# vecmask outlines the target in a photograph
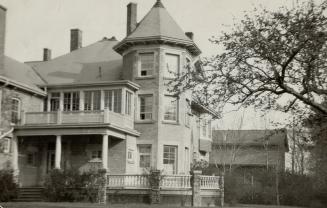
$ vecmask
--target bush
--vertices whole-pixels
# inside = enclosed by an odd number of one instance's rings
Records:
[[[16,198],[17,198],[17,185],[14,181],[13,175],[13,171],[11,170],[0,170],[0,201],[2,202],[6,202],[11,201]]]
[[[99,194],[105,182],[104,173],[100,171],[98,172],[93,171],[81,173],[75,170],[61,170],[55,169],[50,172],[46,178],[44,186],[45,186],[44,193],[45,197],[50,201],[56,201],[54,202],[65,201],[73,202],[80,201],[84,201],[95,202],[99,200]]]

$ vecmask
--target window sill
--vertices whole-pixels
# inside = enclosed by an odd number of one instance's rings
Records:
[[[136,119],[135,124],[152,124],[156,122],[153,120],[137,120]]]
[[[142,76],[135,77],[135,80],[144,80],[151,79],[155,79],[155,76],[151,75],[152,76],[146,76],[142,77]]]
[[[181,124],[176,121],[165,121],[165,120],[161,122],[164,124],[176,125],[180,125]]]

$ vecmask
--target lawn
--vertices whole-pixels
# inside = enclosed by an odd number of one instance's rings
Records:
[[[180,208],[180,206],[158,205],[153,205],[131,204],[112,204],[102,205],[94,203],[65,203],[59,202],[61,203],[40,202],[11,202],[9,203],[0,203],[0,205],[4,208],[86,208],[90,207],[99,208],[103,208],[107,207],[114,208],[147,208],[151,207],[160,208],[168,207],[172,208],[177,207],[175,208]],[[298,207],[283,206],[265,205],[236,205],[238,206],[233,206],[233,208],[300,208]]]

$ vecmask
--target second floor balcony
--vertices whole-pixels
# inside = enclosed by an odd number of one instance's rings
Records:
[[[57,110],[59,111],[43,112],[22,112],[20,125],[64,125],[85,124],[109,124],[114,125],[118,127],[132,129],[134,128],[134,119],[130,116],[121,114],[113,112],[108,109],[103,110],[89,111],[63,111]]]

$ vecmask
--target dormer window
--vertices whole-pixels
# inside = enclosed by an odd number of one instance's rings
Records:
[[[173,54],[166,54],[165,58],[166,62],[164,74],[165,79],[166,78],[172,78],[172,79],[179,75],[179,67],[180,63],[179,59],[179,55]]]
[[[154,53],[140,53],[139,56],[140,63],[139,68],[139,76],[142,77],[152,76],[153,75],[154,67]]]

